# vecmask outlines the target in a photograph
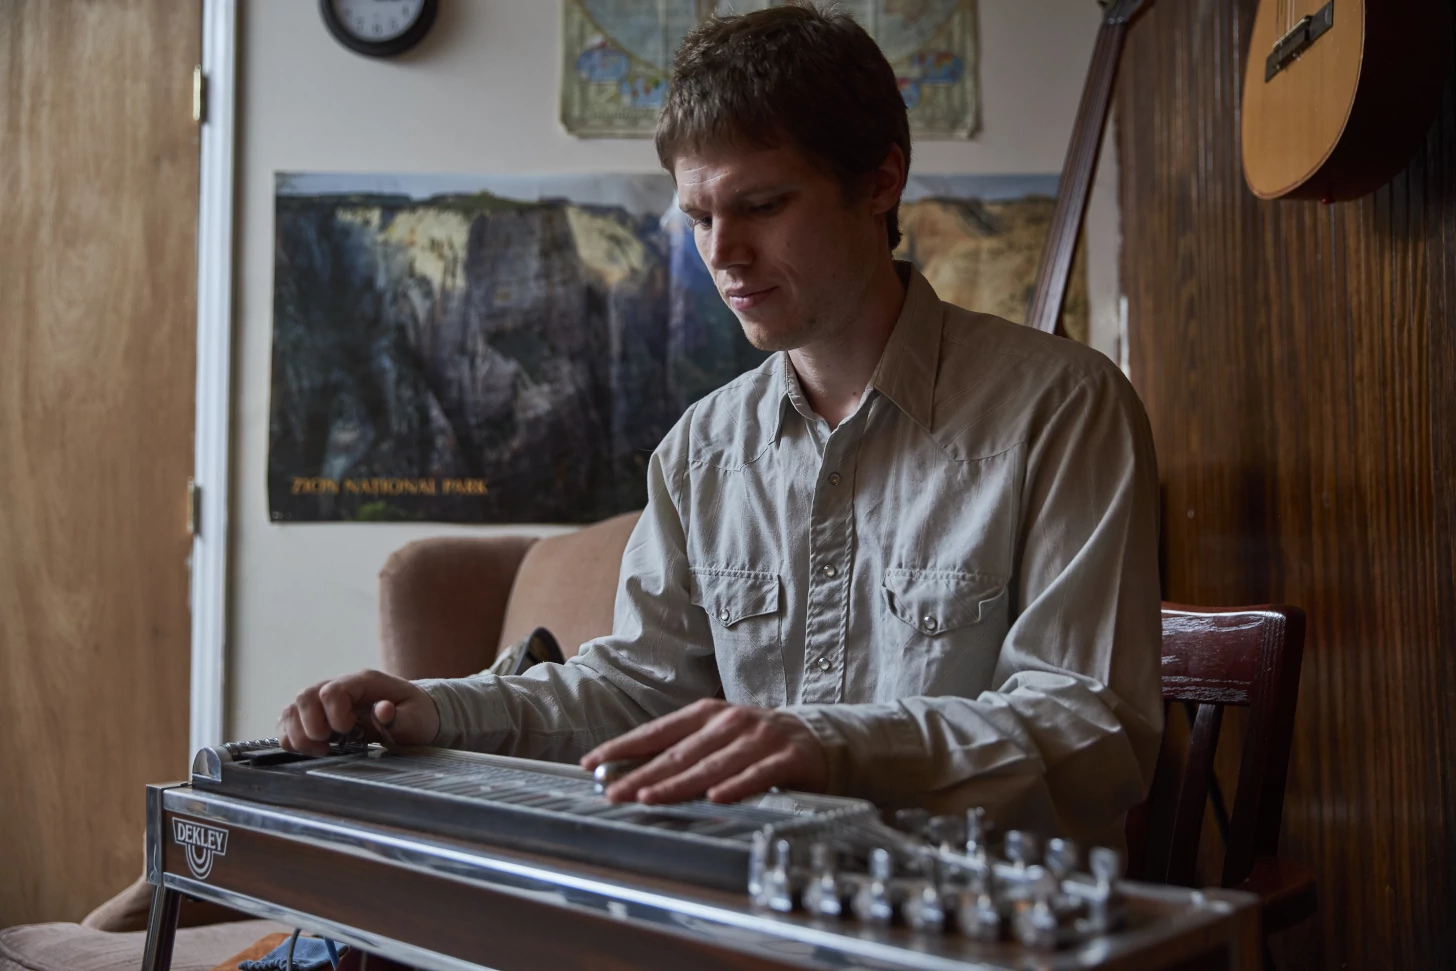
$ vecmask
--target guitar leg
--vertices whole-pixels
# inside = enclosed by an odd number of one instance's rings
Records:
[[[147,935],[141,971],[170,971],[181,898],[180,892],[160,884],[155,888],[149,917]]]

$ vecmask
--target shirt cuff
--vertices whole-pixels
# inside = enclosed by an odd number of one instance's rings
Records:
[[[788,706],[783,710],[798,717],[818,739],[825,754],[827,769],[826,793],[863,798],[879,803],[889,803],[921,789],[928,759],[927,747],[913,718],[898,705],[860,704],[808,704]]]
[[[481,696],[493,688],[494,675],[477,675],[469,678],[443,679],[422,679],[413,681],[435,704],[439,722],[437,734],[429,744],[436,747],[461,748],[475,748],[482,740],[482,736],[506,730],[499,726],[482,725],[482,715],[498,707],[484,704]]]

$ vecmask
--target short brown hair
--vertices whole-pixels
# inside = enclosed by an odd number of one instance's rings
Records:
[[[766,148],[790,142],[831,170],[852,197],[895,144],[902,149],[908,171],[911,149],[907,113],[895,73],[874,40],[849,15],[799,2],[736,16],[709,19],[686,36],[674,59],[674,73],[654,137],[661,165],[671,174],[678,154],[716,144],[739,144]],[[892,251],[900,239],[898,205],[887,214],[887,237]]]

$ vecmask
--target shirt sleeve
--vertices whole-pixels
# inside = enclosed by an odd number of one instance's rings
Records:
[[[1019,565],[1009,589],[1014,617],[1002,644],[991,689],[973,697],[911,697],[887,704],[803,705],[790,707],[822,742],[829,762],[830,791],[890,804],[912,802],[946,812],[983,804],[993,816],[1011,813],[1025,826],[1118,846],[1125,812],[1142,800],[1150,783],[1162,731],[1160,592],[1157,566],[1158,486],[1150,429],[1140,403],[1123,376],[1110,367],[1087,376],[1055,409],[1028,445],[1019,538]]]
[[[441,723],[434,745],[560,761],[574,761],[597,745],[700,698],[713,696],[722,689],[705,614],[689,603],[689,574],[685,553],[687,528],[680,514],[691,408],[650,458],[648,473],[648,502],[625,548],[615,602],[613,634],[587,642],[566,664],[539,664],[518,676],[477,675],[465,678],[416,681],[436,703]],[[566,584],[559,595],[573,595]]]

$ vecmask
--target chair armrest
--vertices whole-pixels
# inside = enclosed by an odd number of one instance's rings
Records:
[[[436,538],[409,543],[392,554],[380,572],[381,661],[383,669],[402,678],[457,677],[475,673],[488,666],[496,654],[502,623],[515,575],[525,553],[537,541],[531,536],[500,536],[477,538]]]
[[[143,931],[147,929],[154,888],[143,876],[89,913],[82,921],[83,926],[96,930],[120,933]],[[196,927],[235,921],[256,919],[251,915],[209,902],[184,896],[179,910],[178,927]]]
[[[1291,860],[1265,857],[1256,859],[1249,876],[1234,889],[1256,894],[1261,898],[1261,921],[1265,933],[1273,933],[1290,927],[1314,915],[1317,903],[1316,881],[1312,871],[1304,865]]]

